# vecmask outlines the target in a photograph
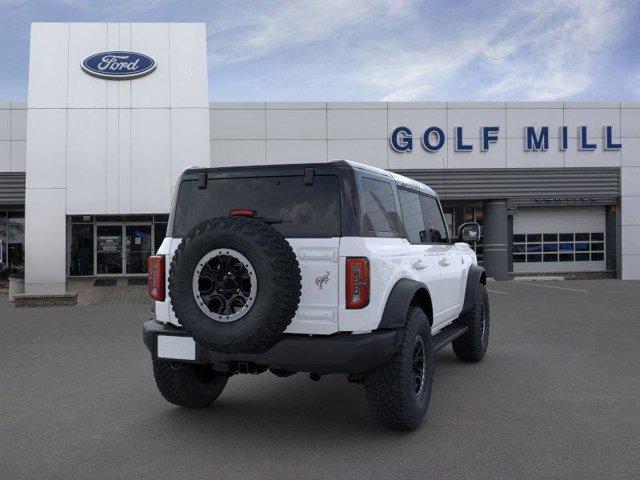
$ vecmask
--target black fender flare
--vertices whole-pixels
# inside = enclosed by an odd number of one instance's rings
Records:
[[[463,306],[461,312],[461,314],[467,313],[472,309],[478,284],[486,285],[486,273],[484,268],[474,264],[472,264],[468,272]]]
[[[399,280],[392,289],[388,297],[379,326],[380,329],[390,329],[403,327],[410,306],[417,295],[417,304],[421,306],[427,315],[431,324],[433,320],[431,298],[428,288],[424,283],[405,278]]]

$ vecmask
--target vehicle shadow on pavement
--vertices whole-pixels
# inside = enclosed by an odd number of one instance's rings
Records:
[[[363,385],[348,383],[344,375],[326,375],[318,382],[311,382],[303,372],[290,378],[279,379],[267,372],[258,376],[245,375],[232,377],[226,389],[215,403],[208,409],[185,409],[166,404],[164,408],[144,420],[152,428],[160,423],[174,435],[188,437],[192,434],[217,436],[222,431],[227,435],[253,438],[272,431],[287,436],[296,436],[304,432],[308,440],[323,439],[328,432],[341,438],[340,444],[347,444],[350,438],[361,438],[363,433],[369,436],[384,438],[399,435],[407,435],[407,432],[393,432],[379,427],[369,415]],[[446,402],[436,392],[441,387],[445,393],[457,381],[458,373],[463,373],[469,366],[456,359],[453,353],[437,354],[434,392],[426,421],[416,432],[429,430],[429,423],[441,415],[445,416],[449,414]]]

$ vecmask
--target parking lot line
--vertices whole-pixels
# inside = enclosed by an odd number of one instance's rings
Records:
[[[506,292],[499,291],[487,289],[488,293],[489,292],[500,294],[507,295],[509,294]]]
[[[543,288],[548,288],[564,290],[578,292],[585,293],[589,293],[587,290],[575,289],[563,287],[554,286],[550,285],[545,285],[532,283],[519,281],[515,281],[514,283],[519,284],[529,285],[531,286]]]

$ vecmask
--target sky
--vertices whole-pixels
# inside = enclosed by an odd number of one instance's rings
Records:
[[[28,75],[29,23],[35,21],[103,22],[107,21],[158,22],[205,22],[207,26],[209,92],[210,101],[467,101],[640,100],[640,1],[636,0],[423,1],[401,0],[234,1],[108,0],[58,0],[48,1],[0,0],[0,100],[26,100]]]

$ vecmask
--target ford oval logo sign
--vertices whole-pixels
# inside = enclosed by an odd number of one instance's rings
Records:
[[[134,52],[122,51],[112,51],[94,54],[88,57],[82,62],[82,68],[86,73],[100,78],[109,79],[130,79],[140,77],[151,73],[156,67],[156,62],[150,57],[146,55]]]

